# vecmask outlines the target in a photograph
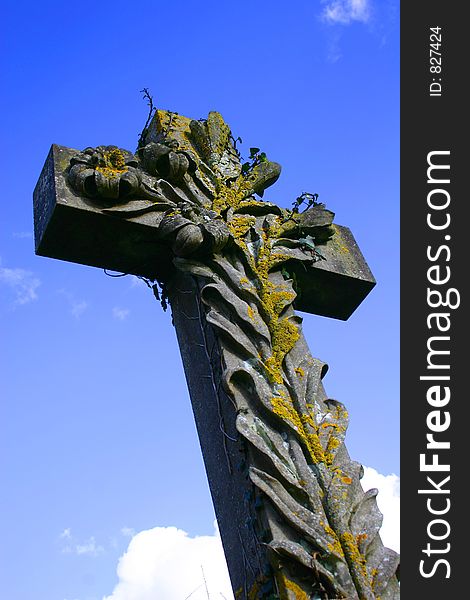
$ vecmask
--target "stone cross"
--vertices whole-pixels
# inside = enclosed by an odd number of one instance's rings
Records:
[[[310,354],[295,309],[346,320],[376,283],[348,228],[332,224],[334,215],[313,194],[300,194],[289,211],[261,199],[264,192],[279,177],[280,167],[257,148],[251,148],[249,160],[243,161],[232,133],[220,114],[212,111],[205,120],[192,120],[172,112],[158,110],[142,134],[135,154],[112,145],[79,150],[53,145],[34,192],[36,254],[144,277],[171,307],[209,483],[234,593],[235,599],[398,599],[398,555],[382,545],[379,534],[382,518],[375,500],[377,490],[361,490],[362,466],[350,459],[344,443],[349,414],[341,403],[328,398],[321,383],[327,366]]]

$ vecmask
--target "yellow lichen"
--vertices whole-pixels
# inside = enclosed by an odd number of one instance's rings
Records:
[[[292,349],[300,337],[299,327],[287,317],[281,317],[284,309],[292,303],[296,294],[284,284],[276,285],[269,279],[270,271],[279,263],[285,260],[284,256],[274,253],[271,244],[271,236],[275,234],[276,229],[279,225],[279,217],[272,225],[270,231],[263,231],[261,243],[257,255],[253,255],[249,250],[245,236],[249,230],[256,222],[255,217],[246,215],[234,215],[228,224],[235,241],[247,258],[255,276],[253,284],[258,293],[271,337],[272,356],[265,357],[264,364],[269,379],[272,383],[283,384],[282,366],[285,357]],[[231,199],[227,195],[224,200]]]
[[[353,535],[349,532],[344,532],[340,537],[341,543],[347,557],[359,570],[364,577],[367,577],[366,564],[365,558],[361,553],[359,549],[356,541]]]
[[[298,413],[292,403],[290,397],[279,396],[271,398],[271,403],[274,412],[284,420],[290,422],[297,430],[299,434],[304,435],[304,430],[303,425],[300,417]]]
[[[241,174],[229,186],[221,180],[216,181],[214,198],[212,202],[212,210],[220,214],[220,213],[228,208],[238,208],[243,200],[248,196],[251,190],[252,186],[249,180]],[[247,205],[251,204],[248,200]]]
[[[332,435],[329,439],[328,442],[325,454],[326,458],[326,463],[330,466],[333,462],[335,457],[335,453],[334,450],[338,448],[340,446],[341,442],[340,440]]]
[[[312,417],[307,415],[300,415],[294,406],[290,397],[286,395],[271,398],[271,403],[274,413],[294,426],[307,448],[311,458],[314,463],[325,462],[325,455],[318,436],[315,430],[316,427]]]
[[[103,152],[103,164],[99,165],[96,169],[98,171],[108,178],[114,178],[129,170],[125,163],[125,158],[121,150],[117,148],[113,148],[112,150]]]
[[[340,556],[344,556],[343,548],[342,547],[340,541],[335,532],[330,526],[322,521],[320,521],[320,524],[328,535],[333,538],[333,542],[328,543],[328,547],[329,551],[335,553]]]
[[[344,554],[343,550],[339,541],[340,540],[336,540],[332,543],[328,542],[327,546],[328,550],[332,553],[338,555],[343,556]]]
[[[266,351],[259,357],[270,383],[280,386],[284,385],[284,373],[283,369],[285,357],[294,348],[301,335],[299,325],[285,314],[286,308],[290,306],[296,297],[289,283],[274,283],[269,276],[276,267],[290,258],[273,248],[272,242],[286,229],[285,217],[271,215],[265,222],[261,231],[257,230],[260,235],[256,240],[256,252],[248,240],[249,231],[256,228],[257,220],[255,216],[233,212],[226,222],[235,243],[243,253],[250,267],[250,281],[245,277],[240,280],[241,285],[250,283],[257,293],[260,303],[258,309],[269,330],[271,341],[269,355]],[[310,414],[304,415],[294,404],[286,392],[280,392],[271,399],[272,411],[295,429],[305,445],[313,462],[322,462],[328,465],[332,464],[335,450],[341,442],[332,435],[325,451],[322,446],[314,419]],[[216,212],[223,215],[229,209],[239,210],[251,207],[256,208],[265,205],[249,196],[252,190],[250,174],[240,173],[237,178],[226,181],[219,178],[215,182],[215,192],[211,208]],[[294,371],[300,378],[305,376],[305,371],[299,367]],[[254,319],[256,314],[251,306],[247,310],[250,319]],[[214,121],[215,128],[220,129],[221,125],[219,121]],[[340,426],[331,423],[331,427],[340,431]],[[220,140],[228,144],[222,131]],[[314,408],[311,404],[307,409],[313,413]],[[211,151],[222,152],[221,147]]]
[[[286,319],[279,320],[274,313],[274,317],[268,325],[271,334],[272,354],[265,362],[265,366],[273,382],[282,384],[283,380],[282,371],[282,365],[285,357],[295,345],[300,336],[297,326]]]
[[[321,427],[324,429],[331,427],[337,430],[342,430],[343,428],[339,424],[330,422],[324,422]]]
[[[259,588],[258,582],[255,581],[248,593],[248,600],[257,600],[258,596]]]
[[[280,572],[276,574],[276,580],[278,584],[280,595],[280,600],[309,600],[309,595],[301,589],[301,587],[293,581],[288,578],[284,573]]]
[[[255,225],[256,221],[255,217],[246,215],[242,215],[236,214],[227,224],[231,233],[235,239],[239,239],[245,235],[251,227]]]

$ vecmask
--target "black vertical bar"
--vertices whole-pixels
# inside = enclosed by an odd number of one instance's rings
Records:
[[[460,599],[468,596],[466,565],[468,521],[465,517],[468,474],[467,458],[469,454],[470,432],[466,431],[468,394],[463,378],[470,369],[466,363],[470,353],[465,344],[470,327],[467,318],[468,278],[470,255],[466,222],[468,191],[464,185],[469,127],[463,105],[468,102],[465,91],[466,60],[470,56],[463,3],[430,0],[401,3],[401,361],[401,423],[402,537],[401,590],[403,599]]]

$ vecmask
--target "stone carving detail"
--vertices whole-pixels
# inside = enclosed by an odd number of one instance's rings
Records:
[[[197,278],[207,321],[217,333],[223,364],[223,385],[236,407],[236,427],[250,449],[249,476],[267,512],[263,519],[271,524],[271,539],[266,539],[277,592],[284,598],[397,599],[400,593],[396,577],[399,555],[383,546],[379,534],[382,518],[376,503],[377,489],[364,493],[360,484],[363,467],[349,458],[344,442],[349,416],[342,403],[325,397],[321,381],[327,366],[311,356],[302,333],[301,318],[294,313],[295,283],[288,271],[293,260],[307,263],[322,260],[321,247],[332,235],[333,214],[317,202],[304,212],[286,210],[268,202],[254,199],[279,178],[280,166],[254,151],[251,163],[242,164],[228,126],[218,113],[210,113],[206,121],[195,121],[160,110],[136,155],[112,146],[89,148],[72,159],[68,178],[73,189],[97,202],[106,213],[134,220],[153,212],[159,221],[158,236],[172,246],[175,267]],[[266,595],[252,590],[251,598],[271,598],[268,585]]]
[[[100,146],[96,148],[87,148],[81,153],[72,159],[69,174],[69,181],[73,188],[82,195],[87,197],[104,200],[113,203],[130,197],[138,191],[141,179],[138,161],[132,153],[113,146]]]

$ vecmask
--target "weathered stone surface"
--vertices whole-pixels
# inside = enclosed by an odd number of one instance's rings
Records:
[[[80,151],[53,144],[33,194],[36,254],[40,255],[120,272],[144,276],[153,279],[164,279],[172,269],[171,251],[165,243],[158,239],[156,231],[162,216],[163,212],[151,212],[140,214],[137,219],[125,219],[106,213],[102,206],[93,201],[74,192],[67,180],[71,160]],[[127,206],[137,211],[153,206],[150,201],[144,200],[128,201]]]
[[[347,320],[374,287],[376,282],[349,228],[343,226],[333,225],[334,235],[323,245],[318,249],[326,260],[319,260],[305,269],[297,263],[291,266],[297,281],[296,288],[301,291],[294,303],[295,308],[302,311],[340,319]]]

